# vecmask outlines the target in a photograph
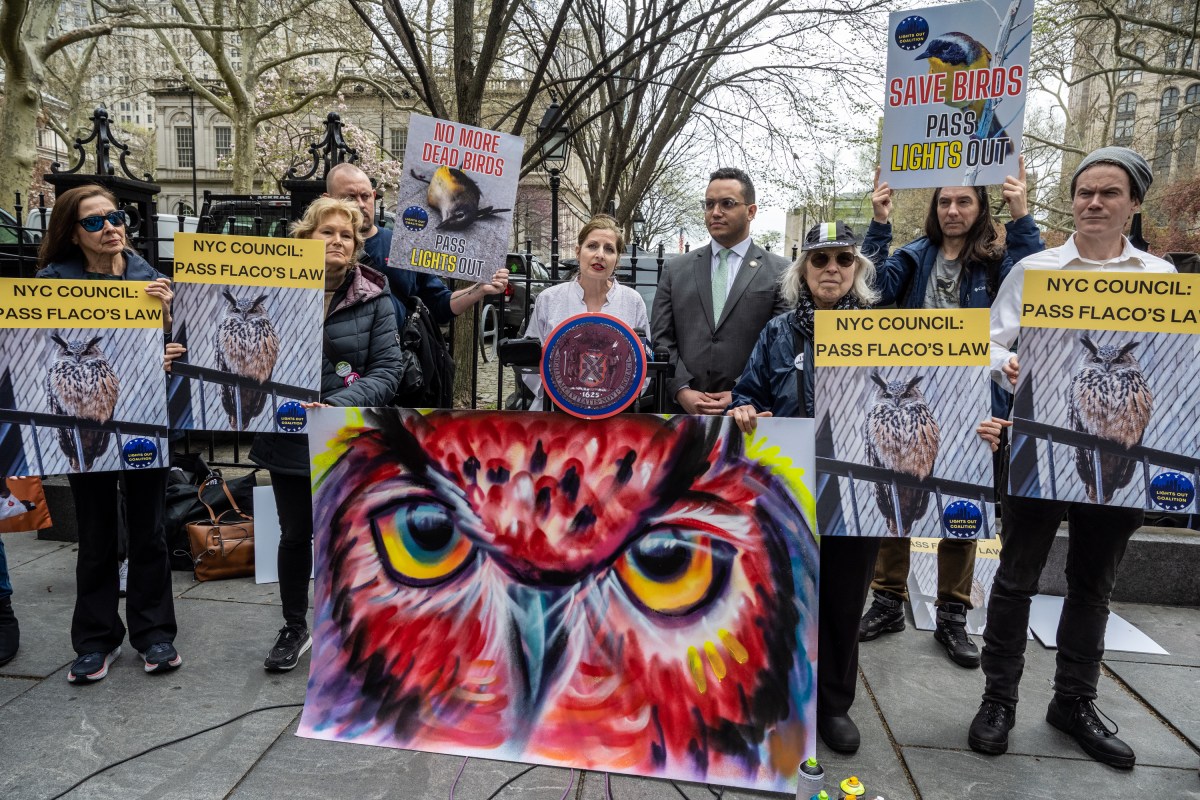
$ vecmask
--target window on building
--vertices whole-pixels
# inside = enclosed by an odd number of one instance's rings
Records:
[[[1164,63],[1165,67],[1170,68],[1175,68],[1178,61],[1180,43],[1176,38],[1168,41],[1165,48]]]
[[[1114,133],[1115,144],[1128,145],[1132,141],[1137,103],[1137,96],[1130,92],[1121,95],[1117,100]]]
[[[1170,16],[1170,20],[1171,24],[1181,24],[1183,17],[1183,5],[1176,5],[1171,7]]]
[[[226,126],[215,126],[214,131],[215,153],[218,158],[227,158],[231,155],[232,147],[232,131],[230,127]]]
[[[390,150],[393,159],[402,160],[405,152],[407,141],[407,129],[393,127],[390,131]]]
[[[1170,172],[1172,154],[1174,147],[1174,132],[1176,124],[1180,93],[1178,89],[1170,87],[1161,95],[1159,117],[1157,125],[1157,136],[1153,161],[1153,168],[1155,172],[1166,175]]]
[[[176,127],[175,131],[177,162],[178,168],[190,168],[194,166],[194,141],[193,132],[190,127]]]
[[[1200,83],[1195,83],[1188,87],[1184,96],[1184,105],[1180,112],[1180,126],[1181,130],[1179,146],[1178,163],[1185,170],[1193,169],[1196,163],[1197,141],[1200,137]]]
[[[1118,72],[1118,83],[1125,84],[1136,84],[1142,82],[1142,71],[1138,62],[1132,59],[1125,59],[1120,70]],[[1133,53],[1136,58],[1144,60],[1145,54],[1145,45],[1141,43],[1134,44]]]

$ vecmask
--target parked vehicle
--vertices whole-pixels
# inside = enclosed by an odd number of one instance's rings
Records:
[[[173,260],[174,248],[174,234],[182,230],[186,232],[197,232],[200,218],[196,216],[184,216],[160,213],[156,215],[156,222],[153,234],[158,240],[159,259]],[[29,241],[36,245],[40,245],[44,232],[48,229],[53,207],[43,208],[39,207],[30,210],[24,226]],[[146,231],[139,229],[131,231],[131,240],[136,244],[137,240],[145,236]],[[182,228],[179,226],[182,219]]]
[[[291,195],[218,195],[205,191],[200,218],[211,218],[211,223],[206,222],[202,232],[247,236],[287,237],[291,219]]]
[[[537,297],[550,283],[550,272],[548,267],[534,256],[516,253],[510,253],[506,260],[506,266],[511,274],[506,292],[502,317],[505,337],[516,337],[523,333],[527,321],[526,298],[526,264],[529,264],[530,284],[528,302],[528,308],[530,313]]]

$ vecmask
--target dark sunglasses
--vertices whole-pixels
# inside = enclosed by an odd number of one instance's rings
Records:
[[[831,258],[829,254],[822,251],[818,251],[809,257],[810,264],[818,269],[824,269],[828,264]],[[841,251],[836,256],[836,262],[839,267],[844,268],[848,268],[856,262],[856,257],[854,253],[847,251]]]
[[[78,220],[79,225],[87,232],[99,232],[104,226],[105,220],[114,227],[123,227],[126,223],[126,217],[123,211],[115,210],[103,215],[91,215]]]

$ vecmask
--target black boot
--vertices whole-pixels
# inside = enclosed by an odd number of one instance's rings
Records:
[[[15,656],[19,647],[19,625],[12,609],[10,596],[0,599],[0,667],[11,661]]]
[[[904,631],[905,625],[903,600],[898,596],[886,591],[875,591],[873,603],[860,620],[859,631],[859,641],[871,641],[883,633]]]
[[[1086,698],[1061,695],[1056,692],[1048,708],[1046,718],[1051,725],[1072,736],[1086,753],[1094,759],[1117,768],[1130,769],[1135,765],[1136,758],[1133,750],[1124,742],[1116,736],[1117,730],[1110,731],[1100,720],[1093,701]]]
[[[1008,747],[1008,734],[1015,724],[1015,708],[996,701],[984,700],[972,722],[969,731],[969,744],[972,750],[989,755],[997,755],[1005,753]]]
[[[977,647],[967,634],[965,627],[967,609],[963,603],[944,603],[937,608],[936,616],[937,620],[934,635],[935,640],[944,646],[950,659],[960,666],[976,669],[980,664],[980,655]]]

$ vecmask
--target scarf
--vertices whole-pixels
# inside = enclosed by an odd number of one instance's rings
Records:
[[[804,336],[811,340],[814,335],[814,316],[817,309],[809,289],[806,283],[801,283],[798,302],[793,312],[794,318],[794,323]],[[832,310],[863,310],[870,307],[862,303],[851,289],[836,302]]]

